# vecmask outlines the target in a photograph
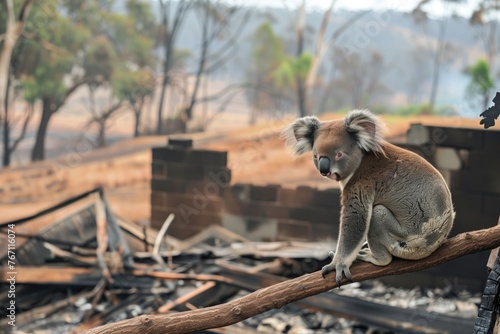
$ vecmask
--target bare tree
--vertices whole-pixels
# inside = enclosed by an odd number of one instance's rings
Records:
[[[498,12],[500,9],[500,1],[496,0],[484,0],[479,3],[478,7],[471,16],[470,23],[474,26],[478,27],[479,33],[478,32],[479,37],[482,40],[486,55],[486,60],[488,67],[490,76],[493,77],[495,72],[496,62],[495,62],[498,49],[497,38],[498,22],[496,18],[488,20],[484,17],[493,12]],[[487,91],[483,98],[483,107],[486,108],[489,98],[491,92]]]
[[[449,5],[458,3],[462,0],[440,0],[447,6],[446,11],[451,14],[441,19],[438,23],[438,27],[436,47],[433,57],[433,61],[431,83],[431,87],[429,99],[429,103],[430,111],[434,109],[438,92],[442,67],[446,62],[450,60],[452,46],[446,42],[446,33],[448,22],[452,13],[452,7]],[[427,13],[421,8],[432,0],[421,0],[412,12],[413,19],[418,22],[427,22]]]
[[[12,123],[10,118],[9,105],[10,69],[12,54],[17,43],[21,35],[34,0],[25,0],[22,5],[17,17],[14,8],[13,0],[2,0],[1,4],[6,16],[5,25],[5,33],[0,36],[0,41],[1,45],[0,52],[0,115],[3,128],[3,165],[7,167],[10,163],[10,156],[24,136],[29,117],[27,117],[22,129],[21,134],[18,138],[12,145],[10,144],[11,136],[11,129]]]
[[[325,37],[330,18],[331,17],[336,0],[332,0],[330,5],[324,13],[317,35],[314,52],[310,61],[310,66],[304,79],[298,72],[295,77],[297,93],[297,100],[300,116],[304,116],[309,114],[307,99],[310,94],[312,89],[316,82],[319,70],[323,59],[327,52],[331,50],[338,38],[351,26],[362,17],[370,12],[369,10],[358,13],[350,18],[334,31],[329,38]],[[305,52],[304,46],[306,26],[305,22],[306,12],[306,2],[303,0],[298,10],[298,17],[294,21],[296,22],[295,27],[296,40],[297,42],[295,56],[299,59]]]
[[[96,97],[96,86],[92,85],[88,85],[88,100],[89,104],[88,107],[91,113],[91,120],[86,124],[85,129],[87,129],[95,125],[97,126],[97,133],[95,141],[93,144],[98,148],[106,146],[106,131],[109,126],[109,122],[112,118],[114,116],[124,109],[124,102],[116,99],[111,95],[110,95],[108,100],[103,103],[98,101]]]
[[[409,102],[413,104],[420,102],[423,97],[423,88],[426,83],[426,80],[430,74],[429,68],[430,56],[432,53],[428,46],[423,43],[416,42],[410,51],[408,57],[411,65],[407,67],[410,72],[409,77],[406,83],[407,83]]]
[[[198,97],[202,76],[205,76],[223,66],[237,51],[237,41],[249,19],[251,15],[251,11],[242,12],[242,7],[227,5],[218,0],[205,0],[196,2],[196,12],[200,19],[201,25],[201,43],[194,84],[188,104],[186,108],[186,115],[188,120],[192,119],[194,107],[198,101]],[[218,50],[213,50],[214,42],[218,39],[224,39],[223,44],[216,49]]]
[[[163,110],[165,102],[167,89],[169,85],[173,62],[174,50],[177,38],[182,25],[192,5],[191,1],[181,0],[176,3],[175,11],[172,10],[172,0],[167,1],[163,0],[160,0],[162,23],[162,32],[161,41],[164,51],[164,56],[162,74],[163,76],[161,88],[160,100],[158,108],[158,120],[156,132],[159,134],[163,132]]]
[[[382,55],[376,51],[372,51],[371,54],[353,54],[347,59],[342,50],[336,49],[333,56],[336,75],[330,86],[335,87],[331,92],[332,96],[338,103],[335,107],[363,108],[372,100],[378,96],[388,93],[388,89],[381,81],[382,76],[391,68],[385,64]]]

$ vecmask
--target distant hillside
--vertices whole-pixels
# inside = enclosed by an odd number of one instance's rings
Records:
[[[361,53],[370,53],[374,50],[381,54],[388,69],[380,80],[391,91],[383,105],[393,105],[424,102],[428,100],[432,70],[433,51],[437,42],[439,20],[430,19],[424,24],[416,23],[409,14],[395,11],[373,12],[364,16],[345,32],[339,39],[337,45],[347,49],[351,46]],[[451,60],[442,67],[440,84],[437,101],[437,105],[452,105],[465,116],[476,116],[476,111],[470,112],[463,100],[464,92],[468,79],[463,73],[463,69],[474,62],[484,54],[479,28],[472,27],[466,18],[448,18],[445,39],[451,46]],[[293,39],[289,15],[285,9],[271,8],[252,8],[255,12],[238,42],[238,51],[225,67],[213,75],[217,79],[244,80],[251,53],[250,37],[259,25],[266,20],[271,20],[276,33],[280,36],[289,40]],[[179,39],[178,47],[193,50],[194,55],[199,46],[199,24],[194,14],[190,14],[184,26]],[[311,34],[306,41],[306,48],[312,52],[314,45],[316,32],[324,13],[316,10],[307,13],[306,21]],[[342,24],[358,12],[340,10],[334,12],[327,31],[327,37]],[[359,39],[371,27],[375,32],[362,47],[357,47]],[[332,70],[332,55],[327,55],[323,63],[322,72],[326,74]],[[417,46],[424,50],[419,63],[411,60]],[[421,77],[421,91],[417,93],[413,91],[416,74]],[[215,44],[214,50],[221,46],[220,42]],[[415,94],[413,101],[408,98]],[[197,60],[191,59],[191,63]]]

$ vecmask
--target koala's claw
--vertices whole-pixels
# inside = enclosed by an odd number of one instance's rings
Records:
[[[339,288],[340,288],[342,279],[342,274],[343,272],[346,278],[349,282],[352,282],[352,276],[351,274],[348,266],[343,264],[337,264],[336,267],[336,282]]]
[[[348,266],[344,264],[334,264],[333,262],[327,265],[325,265],[322,269],[322,274],[323,278],[329,273],[334,270],[336,271],[336,282],[339,288],[341,286],[342,278],[343,273],[349,282],[352,282],[352,276],[351,274]]]
[[[324,266],[323,266],[322,270],[322,274],[323,278],[325,278],[327,274],[334,270],[335,270],[335,265],[332,263],[329,264]]]

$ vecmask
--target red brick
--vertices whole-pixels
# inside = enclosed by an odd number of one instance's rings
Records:
[[[167,176],[166,164],[164,162],[160,161],[153,161],[152,164],[152,179],[165,179]]]
[[[315,241],[319,241],[327,239],[332,240],[336,240],[338,237],[339,223],[325,224],[314,223],[313,225],[312,223],[312,240]]]
[[[326,190],[313,190],[313,206],[323,208],[334,210],[340,210],[340,189],[328,189]]]
[[[205,228],[212,225],[222,225],[222,219],[221,215],[216,214],[212,213],[205,213],[183,214],[183,212],[175,208],[166,208],[162,209],[153,209],[151,216],[151,221],[157,223],[161,222],[161,225],[165,220],[172,212],[175,216],[172,226],[187,226],[191,228]]]
[[[221,199],[214,197],[208,197],[202,194],[187,194],[165,193],[165,208],[174,208],[178,209],[182,206],[192,208],[197,211],[204,212],[221,212],[223,203]]]
[[[250,199],[250,194],[249,196],[251,185],[249,184],[245,184],[237,183],[225,189],[223,196],[225,200],[234,200],[245,201]]]
[[[166,179],[167,180],[152,179],[151,182],[151,187],[152,191],[166,192],[173,193],[184,193],[186,190],[186,182],[182,180],[178,180]]]
[[[181,240],[184,240],[189,238],[203,231],[203,228],[193,228],[186,226],[173,226],[171,227],[170,227],[167,234],[172,236]],[[157,229],[161,229],[161,225],[160,227],[156,227]]]
[[[312,228],[311,223],[292,221],[294,220],[280,220],[278,223],[278,234],[277,236],[278,240],[295,240],[308,241],[312,241]]]
[[[210,166],[199,164],[175,163],[167,163],[167,177],[173,179],[194,180],[198,181],[205,180],[211,180],[218,184],[223,185],[228,184],[231,179],[231,170],[225,167],[215,166]]]
[[[278,202],[285,206],[309,206],[312,204],[313,194],[313,188],[307,187],[300,187],[295,189],[280,188],[278,192]]]
[[[275,203],[260,202],[244,201],[239,201],[234,199],[228,198],[224,198],[224,212],[230,213],[236,215],[252,217],[279,218],[289,218],[289,209],[285,207]]]
[[[227,151],[223,151],[205,150],[197,149],[188,151],[187,162],[194,164],[198,164],[215,166],[224,167],[227,165]]]
[[[151,194],[151,206],[154,207],[164,207],[165,203],[165,198],[164,193],[156,191],[152,191]]]
[[[274,202],[277,200],[278,196],[278,190],[281,188],[277,186],[251,186],[250,189],[250,200],[261,201]]]
[[[309,208],[303,207],[305,208],[289,208],[289,215],[291,219],[323,224],[338,224],[340,215],[340,210],[329,210],[317,208]]]
[[[169,146],[180,147],[185,149],[189,148],[193,146],[193,142],[192,139],[176,138],[169,138],[168,140],[168,144]]]
[[[180,148],[176,147],[169,146],[167,147],[152,148],[152,161],[173,162],[185,162],[187,154],[185,149]]]

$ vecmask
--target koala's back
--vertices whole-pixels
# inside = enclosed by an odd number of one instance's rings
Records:
[[[416,233],[422,234],[428,230],[445,228],[447,234],[451,228],[454,216],[451,194],[443,177],[433,166],[424,159],[416,154],[388,143],[383,146],[387,157],[368,153],[365,157],[353,178],[351,186],[355,183],[368,184],[373,193],[374,199],[374,205],[383,205],[390,210],[400,224],[406,228],[409,234]]]

